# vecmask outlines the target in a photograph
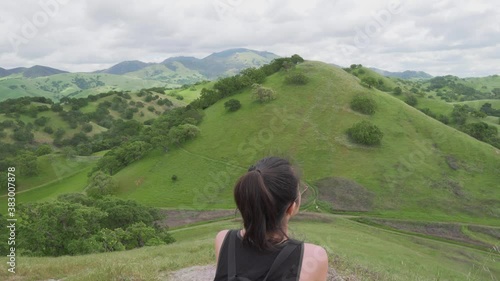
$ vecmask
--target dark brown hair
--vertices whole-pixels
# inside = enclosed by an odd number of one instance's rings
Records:
[[[249,168],[248,172],[239,179],[236,184],[234,190],[234,196],[237,207],[242,215],[245,231],[243,242],[260,250],[270,250],[275,249],[274,245],[278,242],[282,241],[284,237],[288,238],[282,228],[282,220],[286,211],[290,206],[298,197],[298,189],[299,179],[288,160],[277,157],[268,157],[261,160],[253,166]],[[272,234],[278,234],[279,238],[267,238],[266,236]]]

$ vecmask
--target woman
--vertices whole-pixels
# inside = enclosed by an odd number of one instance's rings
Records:
[[[289,219],[298,213],[302,195],[299,187],[300,181],[289,162],[284,159],[276,157],[269,157],[261,160],[237,181],[234,190],[234,199],[243,219],[243,229],[234,231],[224,230],[218,233],[215,240],[215,252],[218,263],[216,275],[214,281],[250,280],[255,281],[259,280],[322,281],[327,280],[328,260],[326,252],[322,247],[312,244],[302,242],[288,238],[288,225]]]

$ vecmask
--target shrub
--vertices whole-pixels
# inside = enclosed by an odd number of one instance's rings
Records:
[[[93,128],[92,124],[88,123],[84,123],[82,126],[82,130],[87,133],[91,132]]]
[[[375,145],[380,144],[382,137],[383,139],[383,134],[379,128],[375,125],[368,121],[362,121],[357,123],[352,127],[347,130],[348,135],[353,142],[366,145]]]
[[[285,83],[287,84],[300,85],[304,85],[308,83],[309,79],[308,77],[301,73],[296,73],[298,74],[294,74],[288,75],[285,79]]]
[[[352,100],[350,104],[351,108],[352,109],[358,112],[365,114],[372,115],[375,113],[376,109],[376,104],[374,100],[368,97],[359,96],[355,96]]]
[[[408,105],[413,106],[413,107],[417,105],[418,100],[417,99],[414,95],[408,95],[405,99],[405,101]]]
[[[264,87],[262,85],[258,84],[254,84],[252,85],[253,89],[253,95],[255,99],[262,103],[268,101],[273,100],[276,98],[276,94],[274,90],[270,88]]]
[[[236,111],[241,108],[241,104],[239,100],[234,99],[230,99],[224,103],[224,107],[229,111],[233,112]]]
[[[173,174],[175,175],[172,175],[171,180],[173,181],[177,181],[178,178],[177,175]]]
[[[393,90],[393,94],[396,95],[401,95],[402,93],[402,89],[399,87],[395,87]]]
[[[53,134],[54,132],[53,128],[49,126],[45,126],[47,127],[44,127],[43,131],[48,134]]]

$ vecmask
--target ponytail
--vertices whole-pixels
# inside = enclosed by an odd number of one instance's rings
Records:
[[[283,239],[277,239],[267,238],[271,234],[277,234],[282,238],[287,238],[282,228],[281,223],[287,208],[294,202],[297,197],[297,193],[298,179],[291,168],[290,164],[287,160],[274,157],[262,159],[256,166],[252,166],[247,173],[240,178],[237,182],[234,189],[234,197],[238,208],[242,216],[245,230],[243,242],[260,250],[270,250],[275,249],[274,245]]]

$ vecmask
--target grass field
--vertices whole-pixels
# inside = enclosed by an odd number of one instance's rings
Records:
[[[499,253],[482,251],[461,246],[386,230],[357,223],[342,217],[330,215],[308,215],[291,222],[290,230],[294,238],[321,245],[327,250],[331,267],[347,280],[496,280],[500,273]],[[0,272],[1,280],[43,280],[63,278],[67,281],[132,280],[166,280],[169,272],[195,265],[215,264],[215,257],[213,247],[213,240],[217,232],[223,229],[238,228],[241,223],[231,219],[171,231],[177,242],[166,246],[147,247],[130,251],[69,257],[47,258],[17,257],[18,263],[15,277],[5,271]]]

